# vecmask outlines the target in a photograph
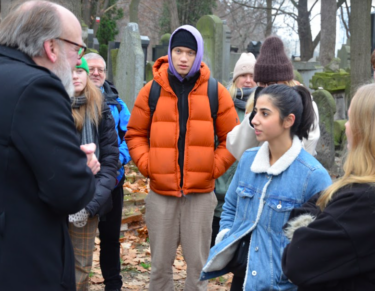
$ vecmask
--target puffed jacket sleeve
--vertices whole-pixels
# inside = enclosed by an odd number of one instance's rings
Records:
[[[315,290],[324,290],[319,285],[328,286],[330,283],[361,275],[365,277],[365,273],[373,273],[375,269],[375,255],[374,251],[375,237],[373,233],[375,228],[374,211],[375,201],[373,187],[369,187],[367,192],[364,188],[362,193],[349,189],[336,196],[318,216],[315,220],[306,227],[302,227],[296,230],[290,244],[285,248],[282,259],[282,266],[284,274],[295,284],[300,287],[315,287]]]
[[[250,113],[246,113],[244,117],[243,121],[238,125],[234,127],[232,131],[228,133],[227,137],[227,141],[226,145],[229,152],[239,161],[245,150],[255,147],[259,146],[260,143],[257,141],[254,129],[251,126],[249,121]]]
[[[318,143],[320,136],[319,117],[319,113],[318,108],[315,102],[313,100],[313,107],[315,114],[315,118],[314,123],[312,128],[309,132],[308,137],[306,140],[305,137],[302,141],[303,146],[305,150],[309,153],[314,156],[316,156],[316,147]]]
[[[229,167],[234,163],[235,159],[231,153],[227,150],[226,145],[227,134],[237,125],[239,125],[239,118],[235,109],[234,104],[232,100],[228,91],[222,84],[218,83],[218,99],[219,103],[217,116],[215,125],[216,127],[216,132],[218,139],[219,143],[215,151],[215,162],[213,178],[217,179],[219,177],[224,174]]]
[[[144,177],[149,177],[148,161],[149,157],[149,133],[151,121],[150,118],[150,110],[148,102],[148,99],[152,81],[144,86],[140,91],[135,102],[130,118],[128,126],[128,130],[125,136],[125,139],[129,149],[130,155],[132,159]]]
[[[119,97],[117,100],[120,104],[122,108],[119,114],[119,122],[118,126],[122,129],[121,130],[124,134],[124,136],[119,136],[119,137],[121,141],[119,147],[120,154],[119,157],[121,164],[124,165],[130,162],[131,158],[130,156],[128,147],[125,141],[125,137],[124,137],[127,131],[127,128],[130,117],[130,113],[125,103]]]
[[[99,126],[99,161],[101,165],[101,170],[95,175],[96,187],[94,197],[86,207],[85,207],[92,217],[98,213],[100,217],[110,211],[112,207],[111,193],[116,185],[116,180],[119,155],[119,151],[117,139],[117,134],[115,128],[115,124],[110,110],[107,105],[103,103],[102,117]]]
[[[86,166],[87,158],[84,152],[80,149],[72,114],[69,98],[60,80],[56,77],[39,77],[27,86],[20,97],[15,113],[12,125],[12,141],[31,169],[38,183],[38,196],[52,209],[61,214],[71,214],[83,209],[92,198],[95,191],[95,180],[91,170]]]

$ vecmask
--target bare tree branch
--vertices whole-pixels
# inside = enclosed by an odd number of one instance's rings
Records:
[[[310,15],[315,5],[317,4],[318,0],[316,0],[314,4],[313,2],[313,4],[308,12],[309,12]]]

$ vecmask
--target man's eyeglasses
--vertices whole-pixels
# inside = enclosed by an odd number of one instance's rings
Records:
[[[91,73],[95,73],[96,69],[98,73],[102,75],[103,74],[107,71],[103,68],[97,67],[89,67],[89,72]]]
[[[79,47],[78,53],[78,57],[81,58],[84,54],[87,48],[87,47],[84,46],[68,40],[63,38],[57,37],[59,38],[55,38],[57,39],[68,43],[76,46]]]

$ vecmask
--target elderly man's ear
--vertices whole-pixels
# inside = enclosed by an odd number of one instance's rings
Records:
[[[53,63],[55,63],[57,61],[57,57],[60,51],[58,46],[56,40],[52,39],[44,42],[44,48],[47,58]]]

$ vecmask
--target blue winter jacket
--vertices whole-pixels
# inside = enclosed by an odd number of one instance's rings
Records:
[[[247,150],[242,156],[225,198],[218,237],[220,241],[210,250],[210,254],[201,274],[201,280],[205,280],[223,275],[229,272],[227,265],[233,256],[240,239],[250,232],[251,236],[248,257],[248,262],[243,290],[254,290],[258,291],[267,290],[294,290],[298,288],[289,282],[282,272],[281,265],[281,259],[284,249],[289,242],[283,233],[282,228],[287,221],[291,210],[302,205],[313,195],[323,190],[331,184],[331,179],[328,173],[318,161],[304,150],[299,139],[295,137],[291,148],[278,160],[271,167],[269,163],[269,154],[268,141],[260,147]]]
[[[105,97],[105,100],[110,109],[115,121],[115,126],[118,138],[119,153],[119,162],[121,166],[118,171],[118,175],[116,179],[116,188],[124,175],[124,169],[123,165],[127,164],[131,159],[129,152],[128,147],[125,141],[124,137],[127,131],[127,127],[130,117],[130,113],[125,103],[119,98],[117,89],[114,87],[115,86],[106,80],[102,87],[102,91]]]

